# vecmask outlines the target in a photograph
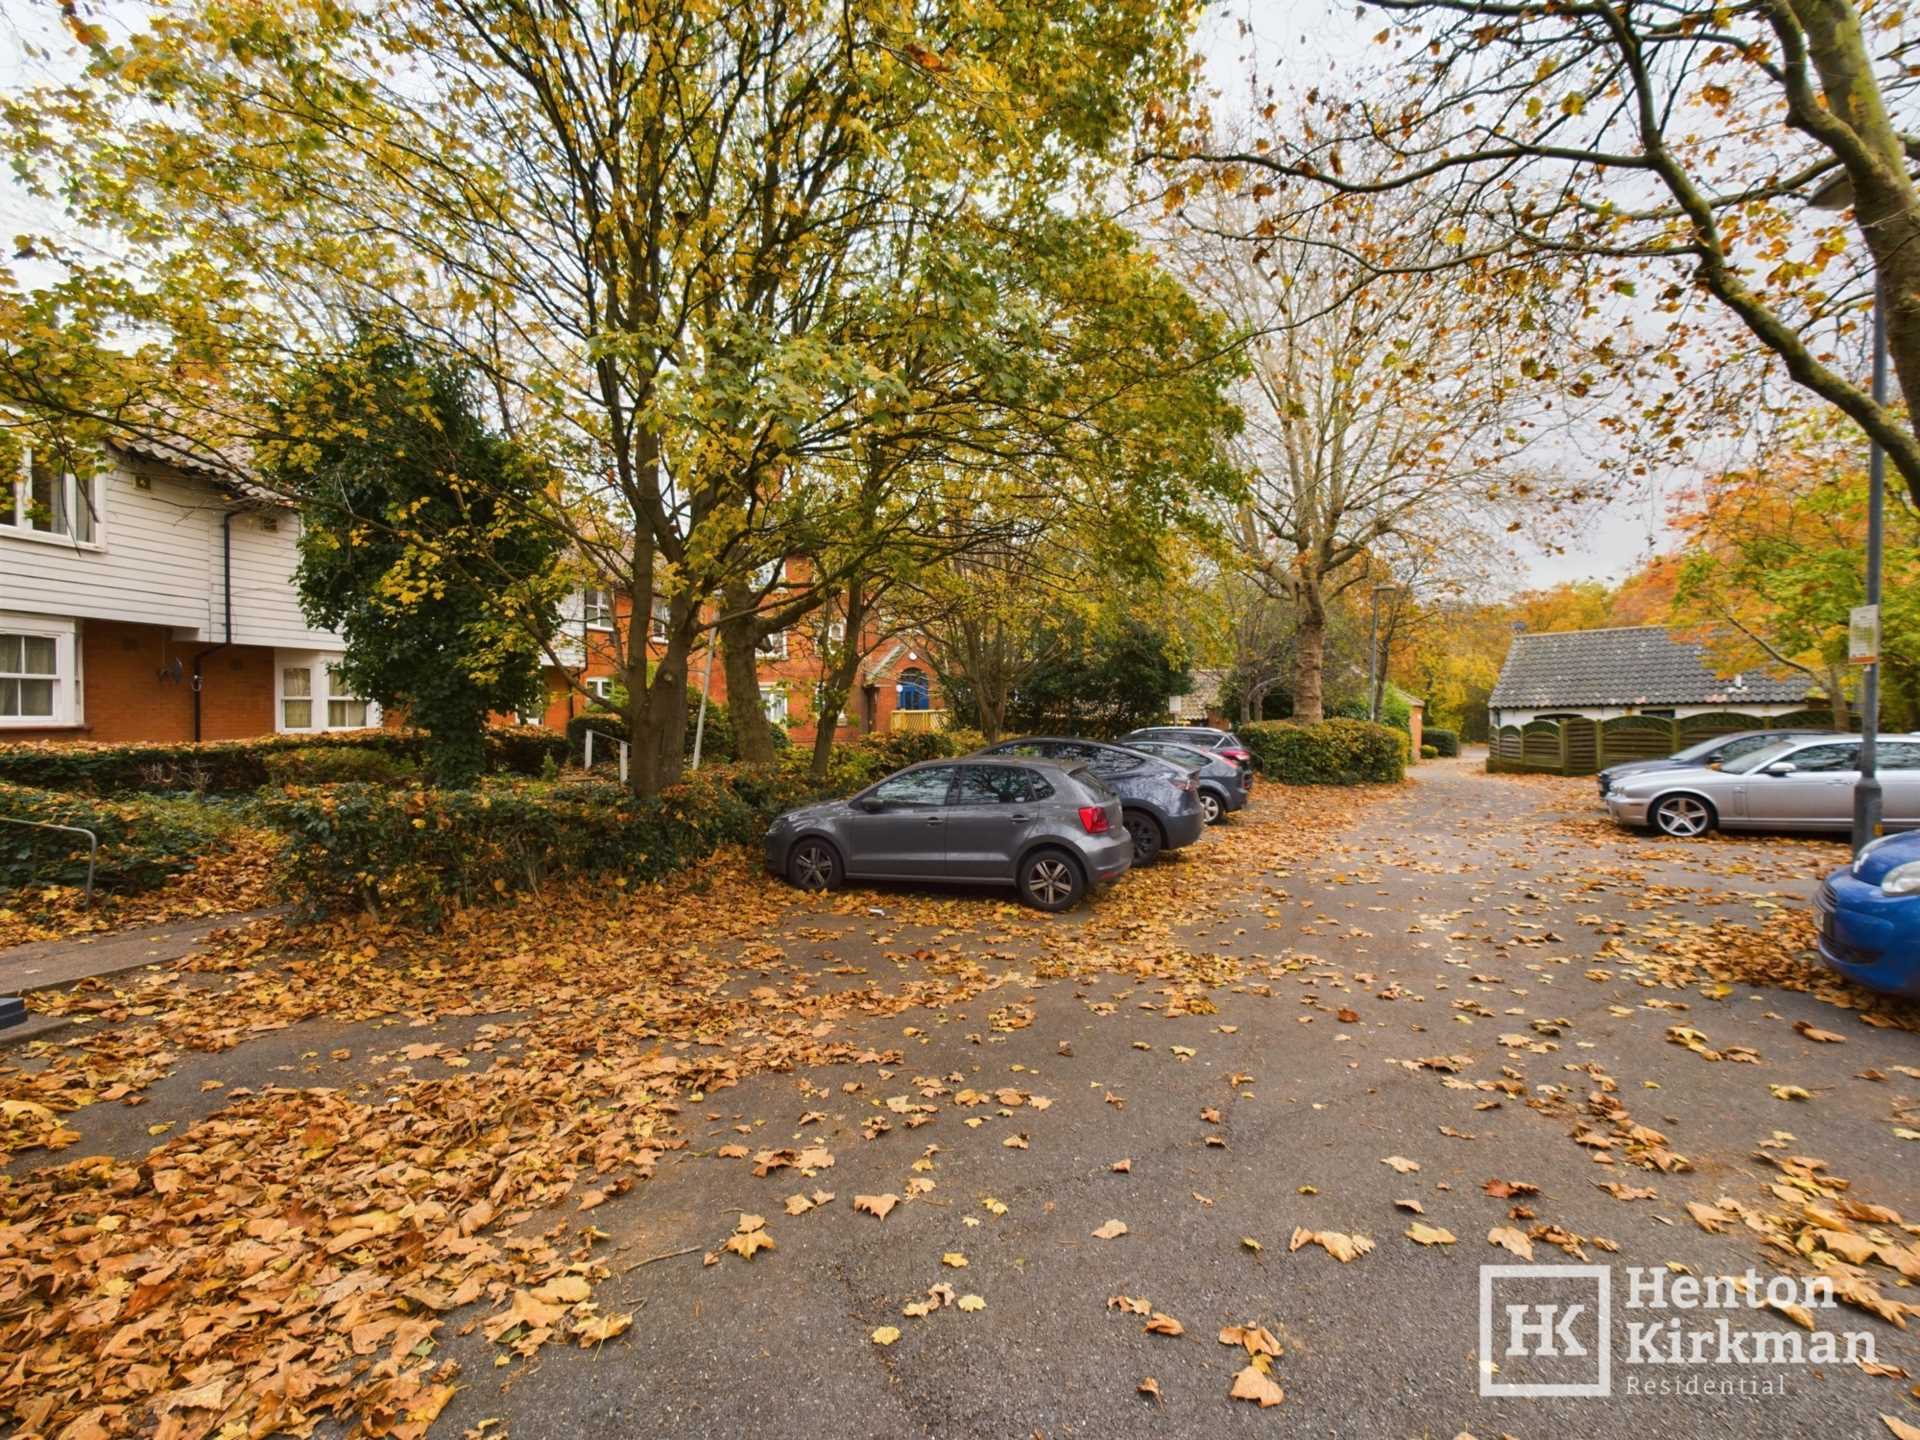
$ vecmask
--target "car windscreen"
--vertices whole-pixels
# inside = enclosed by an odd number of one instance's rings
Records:
[[[1702,760],[1726,742],[1726,736],[1715,736],[1674,752],[1669,758],[1678,761],[1689,761]]]
[[[1721,768],[1724,773],[1749,773],[1758,769],[1789,752],[1802,742],[1796,739],[1776,742],[1725,763]]]

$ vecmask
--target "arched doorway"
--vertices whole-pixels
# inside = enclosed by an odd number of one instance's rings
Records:
[[[909,667],[900,673],[896,688],[896,709],[903,711],[923,711],[928,709],[930,704],[930,683],[926,672],[918,667]]]

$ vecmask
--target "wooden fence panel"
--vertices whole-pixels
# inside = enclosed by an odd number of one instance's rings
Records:
[[[1677,749],[1674,723],[1666,718],[1648,716],[1623,716],[1600,722],[1599,762],[1603,766],[1630,760],[1665,758]]]
[[[1764,722],[1756,717],[1729,712],[1713,712],[1683,717],[1677,722],[1679,749],[1707,739],[1765,727]]]
[[[1574,775],[1594,774],[1599,767],[1599,735],[1597,723],[1586,717],[1571,717],[1562,722],[1566,758],[1563,773]]]
[[[1521,758],[1530,765],[1560,769],[1564,761],[1560,726],[1554,721],[1536,720],[1523,727],[1522,736]]]

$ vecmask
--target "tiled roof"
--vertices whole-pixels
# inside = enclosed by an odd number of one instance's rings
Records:
[[[1708,665],[1702,643],[1684,640],[1657,626],[1580,631],[1528,633],[1516,635],[1488,703],[1493,707],[1529,709],[1596,707],[1791,703],[1805,700],[1809,687],[1804,676],[1781,679],[1758,669],[1724,677]]]

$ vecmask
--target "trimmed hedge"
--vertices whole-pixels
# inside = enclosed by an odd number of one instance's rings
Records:
[[[1423,742],[1435,749],[1440,757],[1454,758],[1460,754],[1460,738],[1456,731],[1437,728],[1428,728],[1423,730]]]
[[[876,737],[836,747],[827,780],[815,782],[807,772],[808,755],[796,749],[773,766],[707,765],[657,796],[643,800],[615,783],[588,777],[548,783],[496,779],[470,791],[350,784],[288,789],[259,801],[266,822],[292,838],[284,859],[288,887],[318,907],[343,903],[435,921],[453,904],[473,904],[515,891],[536,889],[556,875],[614,872],[656,880],[731,843],[758,844],[773,816],[807,802],[851,793],[909,762],[955,754],[954,740],[946,735],[914,733]]]
[[[1430,759],[1439,758],[1440,754],[1439,750],[1434,745],[1422,744],[1420,752],[1421,759]]]
[[[191,791],[234,792],[253,790],[273,782],[269,760],[291,751],[365,750],[383,755],[398,765],[418,765],[425,751],[425,733],[403,728],[305,735],[274,735],[234,741],[120,744],[34,742],[0,745],[0,782],[33,788],[105,795]],[[490,769],[537,776],[550,755],[558,763],[566,758],[566,738],[536,726],[490,728],[486,737]]]
[[[264,760],[270,783],[278,786],[355,782],[390,784],[413,779],[419,767],[412,762],[375,748],[342,746],[320,747],[302,747],[269,753]]]
[[[1395,728],[1362,720],[1335,718],[1311,725],[1292,722],[1260,722],[1238,729],[1262,774],[1280,783],[1346,785],[1403,781],[1410,737]]]
[[[0,783],[0,818],[79,827],[94,831],[100,843],[95,883],[97,893],[132,893],[154,887],[171,876],[193,868],[205,855],[226,849],[237,821],[224,810],[199,801],[138,795],[112,800]],[[36,885],[81,885],[85,883],[89,847],[83,837],[22,825],[0,824],[0,892]]]

